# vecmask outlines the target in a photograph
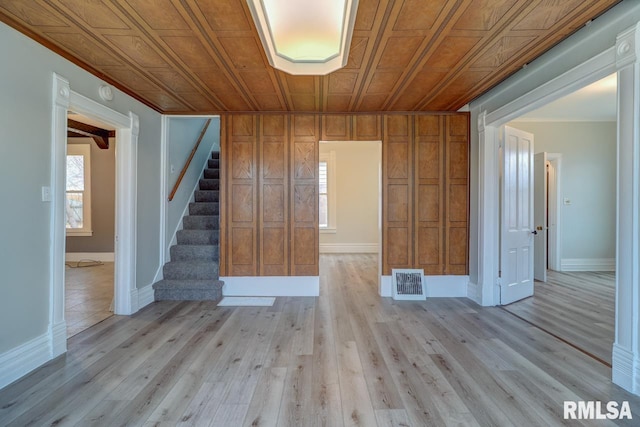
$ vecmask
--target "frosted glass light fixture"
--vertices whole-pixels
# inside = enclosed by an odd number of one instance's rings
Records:
[[[273,67],[291,74],[302,75],[324,75],[346,66],[357,8],[358,0],[247,0],[250,9],[264,48],[270,63]]]

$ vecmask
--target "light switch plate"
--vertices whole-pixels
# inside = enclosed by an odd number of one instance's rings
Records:
[[[42,192],[42,201],[45,202],[51,202],[51,188],[47,186],[43,186],[41,190]]]

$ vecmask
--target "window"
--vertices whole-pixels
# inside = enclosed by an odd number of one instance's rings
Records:
[[[335,233],[336,227],[336,193],[335,189],[336,185],[335,178],[335,151],[331,151],[327,153],[320,153],[319,172],[319,227],[322,233]]]
[[[67,150],[66,175],[66,199],[65,203],[66,219],[66,227],[67,235],[72,236],[92,236],[91,221],[91,203],[90,158],[90,144],[67,144]]]

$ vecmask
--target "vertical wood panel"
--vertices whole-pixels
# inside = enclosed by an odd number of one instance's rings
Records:
[[[259,227],[260,243],[259,255],[260,259],[259,275],[268,276],[272,275],[281,276],[289,276],[289,231],[288,227],[289,217],[288,201],[289,186],[288,177],[289,173],[288,156],[289,138],[288,115],[262,115],[260,122],[259,148],[260,152],[259,185],[260,209]]]
[[[225,224],[226,230],[220,231],[226,235],[222,252],[226,252],[225,256],[226,264],[225,274],[233,276],[254,276],[258,274],[258,268],[259,258],[257,249],[259,242],[257,231],[258,227],[258,212],[259,208],[257,170],[258,161],[257,142],[257,124],[258,116],[252,115],[233,115],[228,117],[226,121],[227,125],[226,133],[227,139],[225,161],[229,166],[226,170],[225,191],[226,203],[223,207],[226,211]]]
[[[290,213],[293,217],[290,222],[291,243],[290,262],[290,275],[318,276],[318,270],[318,143],[320,134],[319,117],[315,115],[292,115],[290,126],[291,132],[290,149],[292,153],[291,159],[290,194]]]
[[[445,171],[446,183],[446,207],[445,238],[446,246],[444,274],[459,275],[468,274],[468,230],[469,208],[469,140],[468,115],[452,115],[446,117],[446,167]]]
[[[444,117],[439,115],[416,116],[414,168],[415,166],[415,184],[414,188],[415,200],[415,218],[416,236],[414,249],[415,253],[414,263],[415,267],[424,269],[425,274],[432,275],[439,275],[444,273],[444,195],[445,191],[444,180],[444,148],[445,140]]]
[[[413,153],[413,116],[405,115],[389,115],[384,117],[383,158],[383,235],[382,250],[383,274],[391,274],[391,268],[412,268],[413,260],[413,171],[412,163]]]
[[[229,206],[227,199],[227,192],[226,185],[229,180],[227,176],[230,158],[229,139],[227,138],[231,117],[227,116],[221,116],[220,142],[219,167],[220,172],[219,199],[220,211],[219,220],[219,275],[226,276],[230,274],[228,266],[227,243],[228,241],[227,234],[229,227],[227,217],[227,206]]]

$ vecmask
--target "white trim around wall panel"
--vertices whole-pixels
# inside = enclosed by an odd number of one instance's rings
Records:
[[[379,253],[379,245],[376,243],[321,243],[319,246],[319,252],[322,253]]]
[[[67,252],[65,255],[65,261],[68,262],[90,261],[110,262],[114,262],[114,252],[100,252],[96,253],[78,252]]]
[[[616,262],[615,258],[599,259],[561,259],[561,271],[569,272],[574,271],[578,272],[579,271],[605,271],[610,272],[615,271]]]
[[[31,340],[0,355],[0,389],[20,378],[48,361],[51,357],[50,339],[49,332],[42,335]]]
[[[223,296],[319,296],[319,276],[254,276],[250,277],[220,277],[220,281],[224,281],[223,292]]]
[[[426,298],[443,297],[468,297],[468,292],[469,276],[454,275],[448,276],[437,276],[425,275],[426,293]],[[380,296],[385,297],[392,297],[392,283],[391,276],[383,275],[380,282]]]

